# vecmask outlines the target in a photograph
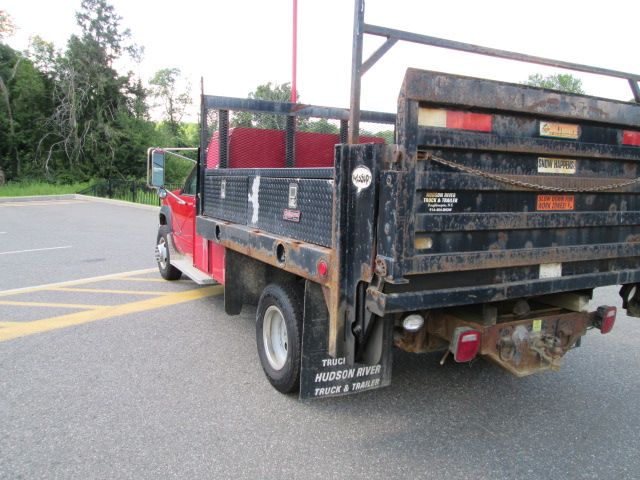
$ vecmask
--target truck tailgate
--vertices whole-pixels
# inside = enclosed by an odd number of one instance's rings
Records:
[[[388,285],[382,294],[370,291],[374,311],[387,312],[485,302],[640,281],[640,206],[637,165],[640,158],[640,105],[480,79],[408,69],[400,96],[397,135],[404,154],[397,167],[381,173],[378,256],[385,260]]]

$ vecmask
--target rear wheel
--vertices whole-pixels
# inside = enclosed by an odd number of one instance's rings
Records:
[[[170,231],[167,225],[161,225],[158,231],[155,254],[161,276],[166,280],[177,280],[181,278],[182,272],[170,263],[170,257],[168,239],[168,235]]]
[[[270,284],[264,289],[259,302],[256,321],[256,337],[259,357],[264,371],[270,383],[279,391],[283,393],[290,393],[298,390],[299,386],[301,355],[302,315],[303,302],[301,289],[294,284]]]

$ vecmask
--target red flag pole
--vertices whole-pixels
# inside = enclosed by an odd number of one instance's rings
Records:
[[[296,104],[297,100],[297,0],[293,0],[293,40],[292,57],[293,55],[292,64],[292,75],[291,98],[291,102]]]

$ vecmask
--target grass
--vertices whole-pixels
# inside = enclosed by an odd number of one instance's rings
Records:
[[[90,186],[90,182],[67,184],[52,184],[44,182],[30,181],[32,182],[10,182],[0,187],[0,197],[13,197],[26,196],[49,195],[71,194],[76,193]]]

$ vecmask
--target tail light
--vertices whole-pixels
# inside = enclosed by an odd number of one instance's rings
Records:
[[[604,306],[600,306],[597,311],[595,323],[595,326],[600,329],[601,333],[604,334],[609,333],[613,328],[615,323],[617,312],[616,307]]]
[[[624,131],[623,132],[623,144],[626,145],[636,146],[640,146],[640,132],[638,131],[630,131],[626,130]]]
[[[317,271],[318,275],[322,277],[326,277],[328,273],[328,265],[326,261],[322,259],[318,261],[317,266]]]
[[[481,334],[479,331],[466,327],[458,327],[454,332],[453,338],[450,347],[456,362],[467,362],[475,358],[478,353],[481,341]]]
[[[419,125],[424,126],[466,130],[488,132],[492,132],[492,115],[469,112],[441,109],[427,108],[421,108],[419,111]]]

